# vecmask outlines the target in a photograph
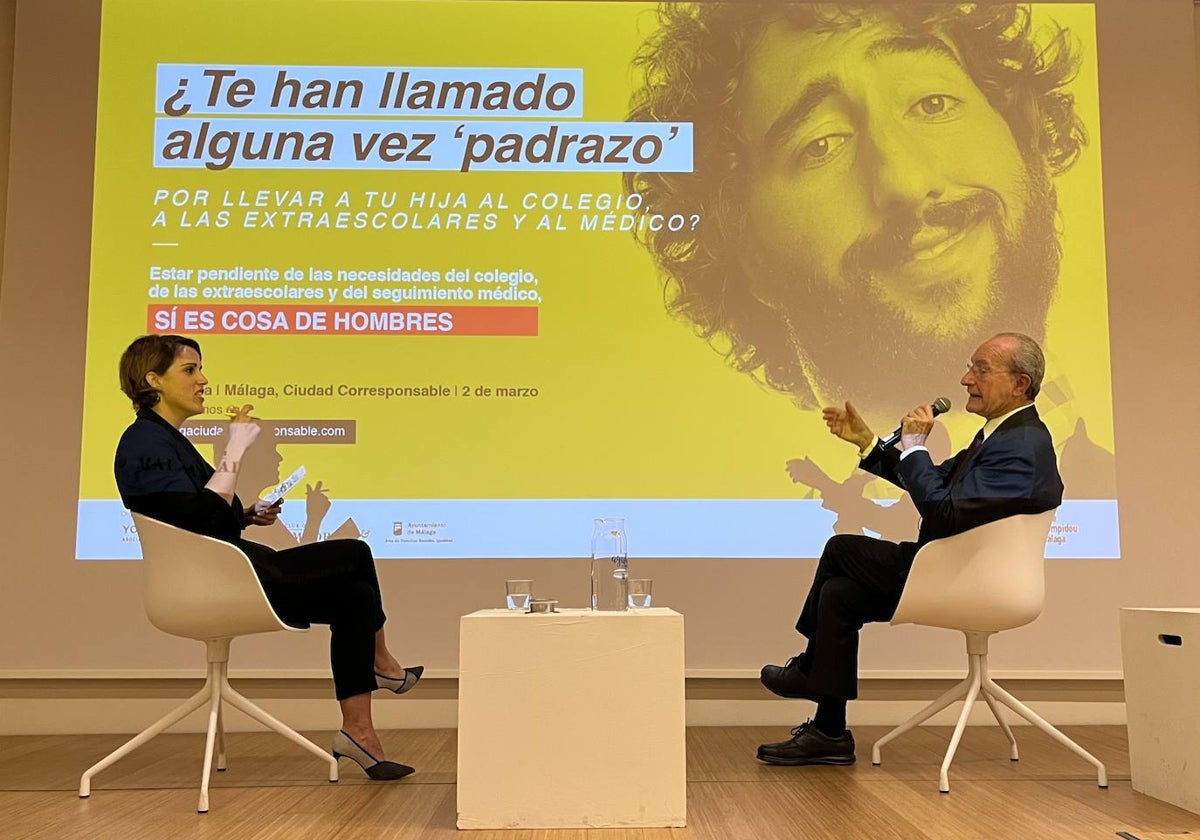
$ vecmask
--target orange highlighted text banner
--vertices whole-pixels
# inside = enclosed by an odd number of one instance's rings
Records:
[[[538,332],[538,309],[534,307],[488,307],[294,306],[180,305],[152,304],[147,307],[147,331],[152,332],[179,332],[189,334],[282,334],[363,335],[397,334],[441,336],[456,335],[479,336],[536,336]]]

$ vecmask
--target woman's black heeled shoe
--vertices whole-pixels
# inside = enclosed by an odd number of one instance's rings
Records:
[[[378,688],[389,690],[396,694],[403,694],[411,690],[421,678],[424,669],[422,665],[404,669],[405,675],[402,680],[375,673]]]
[[[345,757],[357,762],[371,780],[397,780],[414,773],[415,768],[396,762],[376,759],[342,729],[334,736],[332,753],[336,760]]]

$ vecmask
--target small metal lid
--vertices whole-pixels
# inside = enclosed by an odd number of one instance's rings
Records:
[[[538,598],[540,599],[530,599],[529,613],[552,613],[557,612],[557,599]]]

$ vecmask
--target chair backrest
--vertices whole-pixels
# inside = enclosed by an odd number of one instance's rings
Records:
[[[1044,602],[1044,556],[1046,539],[1056,511],[1051,510],[1038,514],[1015,515],[986,524],[950,537],[929,542],[918,551],[892,623],[911,623],[964,631],[991,632],[1015,628],[1031,622],[1040,615]]]
[[[144,604],[148,618],[157,628],[170,634],[204,641],[270,631],[304,629],[289,626],[280,620],[272,608],[247,556],[234,545],[198,534],[134,513],[133,517],[140,542],[145,569]]]

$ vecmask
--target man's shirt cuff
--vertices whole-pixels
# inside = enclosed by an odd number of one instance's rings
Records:
[[[919,451],[923,451],[928,452],[927,446],[922,445],[919,445],[910,447],[902,451],[899,457],[901,461],[905,459],[911,453]]]

